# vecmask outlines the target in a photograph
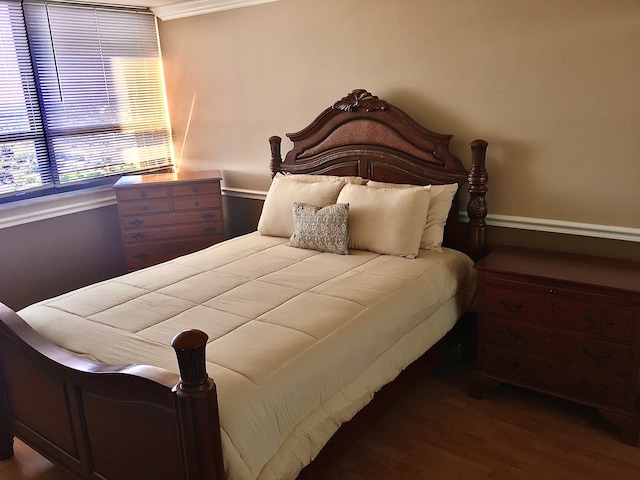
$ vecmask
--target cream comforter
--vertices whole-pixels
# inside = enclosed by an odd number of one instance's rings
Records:
[[[289,247],[286,238],[268,237],[253,233],[162,264],[87,287],[25,308],[18,313],[39,332],[64,348],[106,363],[148,363],[177,373],[177,363],[169,340],[182,329],[198,328],[211,337],[207,349],[207,371],[217,384],[225,466],[229,480],[295,478],[303,466],[309,463],[339,426],[369,402],[373,394],[442,337],[468,307],[475,290],[475,273],[470,259],[458,251],[445,249],[444,253],[421,251],[418,259],[408,259],[355,250],[345,256]]]

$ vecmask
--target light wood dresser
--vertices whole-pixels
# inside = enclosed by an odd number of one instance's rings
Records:
[[[505,382],[550,394],[593,407],[616,427],[625,443],[637,445],[640,425],[640,263],[509,247],[503,247],[496,250],[476,264],[479,275],[477,356],[475,369],[470,378],[469,396],[480,398],[485,389]]]
[[[221,195],[221,176],[219,170],[136,175],[124,176],[114,184],[128,270],[134,270],[156,264],[206,247],[224,240],[223,215]]]

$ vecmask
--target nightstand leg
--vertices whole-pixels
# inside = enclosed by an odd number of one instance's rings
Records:
[[[6,460],[10,458],[14,455],[13,444],[13,435],[3,430],[0,430],[0,460]]]
[[[638,446],[640,435],[640,418],[636,417],[633,417],[617,413],[607,410],[599,410],[599,414],[615,426],[619,434],[622,441],[627,444],[634,446]]]
[[[468,395],[473,398],[481,399],[485,390],[490,388],[494,388],[500,386],[503,382],[499,381],[495,379],[472,373],[469,379],[468,391]]]

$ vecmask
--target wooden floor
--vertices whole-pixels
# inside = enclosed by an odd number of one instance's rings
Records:
[[[454,354],[432,374],[417,384],[408,397],[399,401],[371,428],[369,432],[316,480],[476,480],[483,479],[518,480],[640,480],[640,447],[631,447],[620,442],[608,424],[590,409],[542,395],[507,386],[488,391],[482,401],[466,397],[466,380],[470,366]],[[18,441],[15,458],[0,463],[0,480],[69,480],[65,474]]]

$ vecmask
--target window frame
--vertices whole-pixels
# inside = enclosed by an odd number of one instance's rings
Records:
[[[39,145],[40,150],[37,159],[38,167],[47,169],[47,173],[41,175],[44,185],[24,190],[17,189],[0,195],[0,208],[14,204],[27,202],[34,199],[45,199],[63,195],[76,198],[81,191],[109,188],[124,174],[139,173],[150,171],[170,171],[175,169],[171,131],[159,40],[157,18],[148,9],[133,7],[119,7],[100,4],[94,4],[48,0],[41,2],[10,0],[2,0],[2,4],[6,4],[13,9],[17,3],[22,14],[22,27],[28,43],[31,74],[35,83],[35,93],[37,100],[39,117],[36,122],[39,129],[12,134],[0,133],[0,147],[11,141],[27,140]],[[28,15],[24,4],[32,3],[37,9],[43,4],[44,8],[55,7],[93,9],[106,10],[110,12],[142,13],[153,17],[153,27],[155,34],[156,56],[151,57],[153,61],[157,60],[159,70],[157,74],[160,86],[158,92],[164,123],[153,123],[154,128],[159,129],[138,130],[128,136],[135,138],[139,135],[155,135],[159,130],[161,137],[160,143],[163,153],[159,156],[163,159],[151,167],[140,168],[142,161],[137,164],[138,168],[132,168],[123,172],[111,173],[102,173],[97,177],[61,183],[59,178],[60,172],[58,168],[52,144],[54,139],[59,133],[47,126],[46,107],[43,97],[41,81],[32,43],[33,35],[30,30]],[[82,126],[76,130],[81,136],[107,132],[122,139],[126,134],[118,132],[122,125]],[[23,91],[26,96],[28,89],[24,84],[25,76],[21,75]],[[11,29],[17,28],[14,22],[15,18],[11,18]],[[94,194],[88,191],[87,198],[91,198]],[[20,62],[20,69],[24,68]],[[120,104],[116,101],[116,107]]]

